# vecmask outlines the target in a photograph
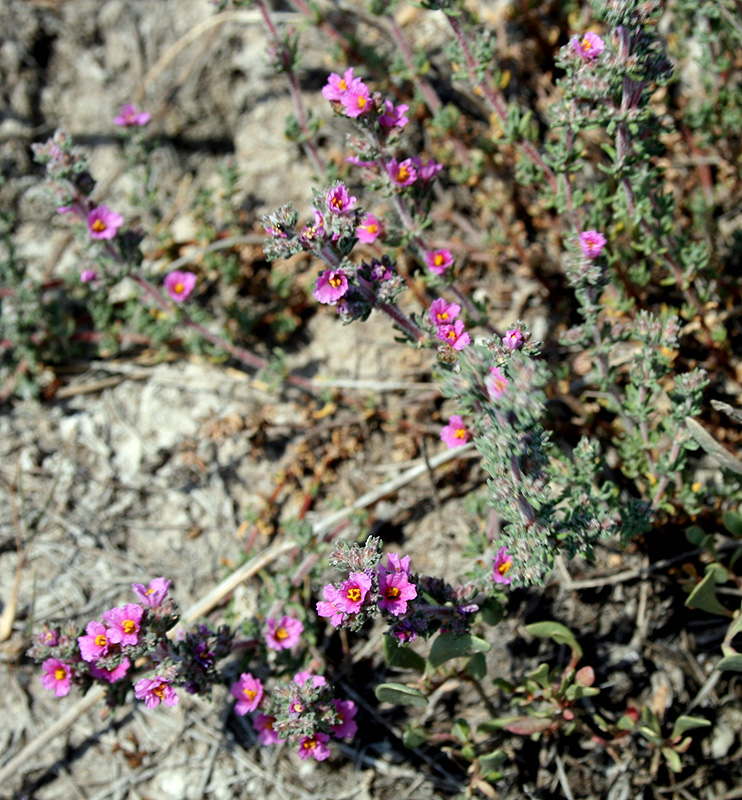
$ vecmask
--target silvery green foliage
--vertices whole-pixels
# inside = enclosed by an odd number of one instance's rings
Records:
[[[559,452],[541,423],[546,414],[545,387],[549,379],[549,369],[538,357],[538,348],[528,342],[519,350],[510,350],[495,339],[484,345],[473,345],[463,350],[457,366],[441,375],[443,393],[456,400],[458,410],[477,419],[474,441],[482,456],[482,464],[490,476],[488,502],[506,521],[497,547],[506,546],[513,561],[512,585],[542,584],[558,554],[591,556],[595,541],[618,531],[621,520],[613,508],[618,495],[616,487],[599,484],[598,474],[602,463],[597,443],[582,440],[571,458]],[[507,386],[496,398],[486,386],[493,367],[507,377]]]

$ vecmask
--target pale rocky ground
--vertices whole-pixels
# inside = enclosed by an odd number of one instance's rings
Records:
[[[237,534],[246,512],[261,508],[304,402],[297,391],[278,396],[254,387],[248,376],[197,361],[141,367],[125,363],[93,366],[72,381],[72,386],[118,375],[121,383],[99,392],[77,394],[57,403],[13,402],[0,419],[0,602],[7,608],[16,571],[15,531],[39,523],[27,540],[13,634],[2,650],[0,766],[80,699],[76,692],[59,701],[39,687],[37,668],[16,661],[27,645],[30,626],[69,618],[81,624],[111,605],[129,601],[129,583],[164,574],[173,579],[177,601],[185,608],[218,583],[239,560],[241,542]],[[157,128],[177,142],[157,150],[152,163],[163,189],[174,195],[189,175],[191,192],[210,181],[218,159],[231,152],[246,176],[244,189],[260,212],[290,201],[307,210],[312,170],[282,133],[291,105],[284,81],[271,75],[265,62],[263,29],[256,11],[206,30],[176,55],[169,48],[215,16],[207,0],[72,0],[42,4],[13,0],[0,8],[2,99],[0,123],[0,156],[11,180],[1,189],[2,200],[18,212],[16,245],[37,276],[78,268],[71,248],[61,252],[68,235],[38,177],[30,177],[30,139],[62,127],[87,149],[96,179],[118,175],[105,200],[122,205],[131,187],[110,122],[120,106],[146,81],[140,102],[155,112]],[[32,798],[248,798],[437,797],[431,783],[393,755],[345,747],[328,766],[301,762],[285,750],[255,747],[250,725],[231,714],[226,690],[217,688],[214,703],[186,698],[173,710],[121,709],[105,720],[99,708],[89,712],[30,761],[0,791],[2,798],[24,789]],[[411,368],[386,326],[377,321],[344,334],[344,348],[337,348],[337,321],[321,314],[311,322],[309,348],[290,357],[291,369],[310,364],[328,378],[387,380]],[[345,503],[399,471],[390,463],[401,459],[380,447],[367,457],[383,465],[369,476],[366,453],[350,468],[336,495]],[[252,458],[250,419],[269,418],[268,441],[276,439],[272,457]],[[326,75],[333,67],[323,41],[310,30],[305,63]],[[204,426],[223,418],[243,420],[242,429],[214,441],[203,435]],[[419,569],[435,568],[449,546],[428,548]],[[248,586],[235,592],[235,608],[249,611],[251,591]],[[315,114],[332,118],[314,78]],[[430,492],[427,487],[400,499],[409,505]],[[190,221],[181,215],[173,225],[188,234]],[[432,524],[441,529],[439,513]]]

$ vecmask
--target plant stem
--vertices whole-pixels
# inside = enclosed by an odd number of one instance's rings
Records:
[[[315,145],[308,123],[308,117],[296,74],[292,64],[292,54],[288,53],[266,5],[264,0],[257,0],[257,5],[268,31],[270,43],[276,49],[277,55],[287,76],[296,118],[303,135],[301,146],[313,162],[319,176],[324,176],[326,172],[326,167]]]
[[[471,81],[482,93],[492,109],[496,114],[505,129],[507,122],[507,104],[502,94],[497,90],[493,88],[494,80],[492,73],[486,68],[482,68],[475,58],[467,40],[459,17],[447,15],[448,20],[454,32],[455,36],[464,56]],[[518,144],[523,151],[542,171],[553,192],[558,192],[558,183],[554,173],[531,142],[521,138]],[[479,79],[477,73],[483,73],[483,79]]]

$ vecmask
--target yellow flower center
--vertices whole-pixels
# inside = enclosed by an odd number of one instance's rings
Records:
[[[444,311],[445,312],[439,312],[437,316],[438,320],[445,320],[449,319],[449,315],[448,313]]]
[[[122,626],[126,634],[130,634],[136,631],[136,623],[132,620],[127,620],[124,621]]]
[[[338,84],[339,88],[344,91],[348,88],[346,83],[344,79],[341,79]]]
[[[145,595],[147,595],[147,596],[153,593],[154,593],[155,590],[153,588],[149,588],[145,591]]]
[[[346,598],[354,602],[359,602],[361,599],[361,592],[359,588],[356,587],[352,587],[347,590]]]
[[[509,560],[504,562],[498,566],[498,570],[499,574],[504,575],[509,571],[512,565],[512,561]]]
[[[289,638],[289,633],[285,627],[280,627],[276,629],[275,636],[278,640],[283,640]]]
[[[342,203],[341,199],[337,197],[333,197],[330,203],[333,207],[339,209],[342,207]]]
[[[409,178],[409,171],[406,166],[402,166],[398,169],[397,178],[397,182],[403,182]]]
[[[450,330],[447,334],[447,338],[453,340],[457,339],[456,338],[456,334],[454,330]]]
[[[590,49],[591,45],[590,40],[586,37],[584,37],[582,41],[580,46],[582,51],[586,51],[586,50]]]
[[[66,675],[67,675],[66,670],[60,667],[59,667],[55,670],[54,675],[55,679],[58,681],[65,679]]]
[[[104,222],[100,219],[96,219],[92,225],[92,229],[96,232],[100,233],[106,230],[106,226]]]
[[[329,282],[330,284],[333,288],[337,288],[341,286],[342,284],[342,279],[339,277],[335,276],[335,277],[330,278]]]
[[[152,690],[152,693],[162,700],[164,699],[165,687],[162,683]]]
[[[302,713],[304,709],[303,705],[301,703],[297,702],[292,705],[292,711],[298,714]]]
[[[394,586],[390,586],[392,587],[387,587],[384,594],[386,599],[393,600],[400,596],[400,589]]]
[[[365,230],[372,234],[376,233],[379,230],[378,225],[372,223],[365,226]]]
[[[441,266],[444,262],[444,257],[440,254],[436,254],[434,258],[434,264],[437,266]]]
[[[252,689],[246,688],[243,691],[244,695],[251,701],[256,697],[257,693],[257,691]]]
[[[179,282],[174,285],[173,289],[176,294],[182,294],[184,291],[184,284],[181,282]]]
[[[362,96],[359,96],[357,100],[358,107],[362,109],[364,108],[367,102],[366,98]]]
[[[311,750],[315,749],[316,745],[316,740],[312,738],[312,739],[307,740],[302,743],[302,748],[307,750]]]
[[[104,634],[100,634],[95,637],[94,642],[96,646],[102,647],[107,644],[107,638]]]
[[[467,432],[466,428],[457,428],[454,433],[454,437],[458,439],[465,439],[467,434]]]

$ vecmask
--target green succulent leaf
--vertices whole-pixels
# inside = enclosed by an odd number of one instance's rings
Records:
[[[397,705],[401,705],[418,706],[422,707],[428,705],[428,699],[421,691],[405,685],[396,683],[384,683],[376,687],[375,694],[377,698],[380,702],[386,702]]]
[[[559,644],[567,645],[578,659],[582,657],[582,649],[571,631],[565,626],[560,623],[553,621],[546,621],[542,622],[534,623],[525,626],[526,631],[531,635],[538,638],[550,638]]]
[[[445,633],[438,636],[433,643],[428,660],[430,667],[436,669],[449,660],[454,658],[467,656],[487,652],[491,649],[491,645],[484,640],[468,634],[457,636],[449,633]]]

